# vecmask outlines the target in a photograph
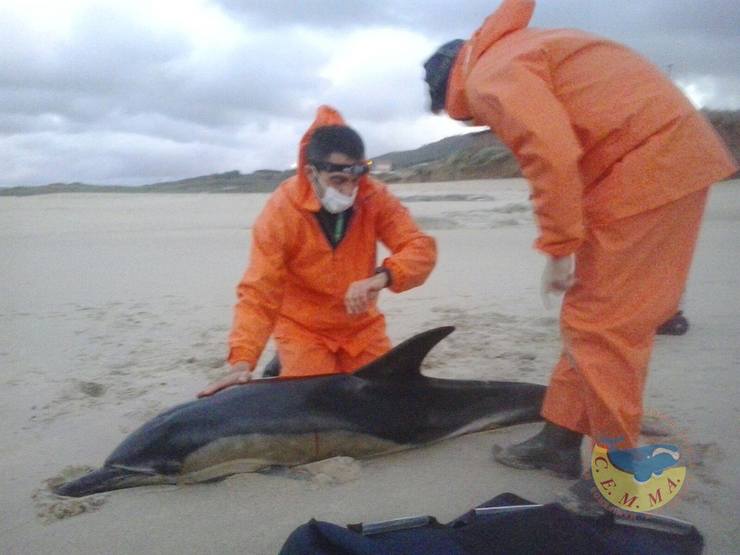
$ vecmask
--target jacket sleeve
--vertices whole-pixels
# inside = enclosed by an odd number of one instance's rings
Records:
[[[583,211],[582,207],[583,185],[578,165],[583,152],[566,111],[553,92],[548,66],[543,53],[538,52],[526,59],[519,59],[490,71],[484,64],[482,70],[475,69],[466,86],[472,111],[477,123],[488,125],[493,131],[512,151],[519,161],[524,176],[529,180],[532,191],[531,197],[540,232],[534,247],[552,256],[566,256],[576,251],[584,237]]]
[[[252,232],[252,240],[249,263],[244,275],[237,287],[237,304],[235,305],[233,326],[229,339],[230,350],[227,360],[231,364],[242,361],[256,364],[273,330],[275,322],[281,306],[285,288],[287,240],[287,233],[283,219],[279,217],[274,202],[269,202],[255,222]]]
[[[396,293],[404,291],[420,285],[426,280],[436,263],[436,242],[432,237],[422,232],[406,208],[384,186],[380,195],[381,206],[377,214],[377,226],[379,238],[384,245],[391,251],[391,255],[383,260],[382,266],[390,272],[391,280],[389,288]]]

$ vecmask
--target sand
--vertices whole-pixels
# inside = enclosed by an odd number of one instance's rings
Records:
[[[267,195],[166,195],[70,194],[0,199],[0,383],[4,397],[0,412],[2,495],[0,499],[0,552],[6,554],[81,553],[276,553],[292,529],[314,517],[338,523],[365,522],[429,513],[443,522],[500,493],[509,491],[541,503],[550,501],[569,484],[544,472],[509,470],[491,460],[491,445],[523,439],[539,428],[535,424],[467,436],[420,449],[364,461],[337,460],[326,466],[281,475],[241,474],[213,484],[145,487],[102,494],[70,502],[50,495],[47,485],[98,466],[122,438],[155,414],[186,399],[226,370],[224,359],[235,287],[247,261],[250,225]],[[523,380],[545,384],[559,350],[556,309],[544,310],[538,291],[543,258],[531,249],[535,229],[523,180],[499,180],[393,186],[424,227],[437,238],[440,254],[437,268],[425,286],[398,296],[385,291],[381,299],[394,343],[437,325],[456,325],[457,331],[432,352],[423,368],[427,374],[448,377]],[[738,368],[740,364],[740,259],[737,248],[740,231],[740,190],[736,181],[714,187],[683,307],[692,324],[686,337],[658,337],[646,394],[646,408],[684,442],[691,459],[686,487],[661,512],[694,522],[706,537],[707,553],[737,553],[738,475]]]

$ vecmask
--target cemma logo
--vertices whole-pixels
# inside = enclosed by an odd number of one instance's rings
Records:
[[[686,466],[679,466],[682,462],[681,455],[677,446],[668,444],[653,444],[631,449],[609,449],[597,444],[592,451],[591,464],[592,477],[599,492],[609,503],[623,510],[635,512],[648,512],[662,507],[676,496],[686,481]]]

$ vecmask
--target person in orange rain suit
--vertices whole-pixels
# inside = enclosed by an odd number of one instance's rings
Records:
[[[534,246],[548,256],[543,279],[543,294],[566,291],[560,316],[563,352],[553,371],[542,410],[546,423],[542,431],[524,443],[494,450],[498,461],[517,468],[546,468],[572,478],[581,475],[580,445],[583,434],[614,447],[634,447],[638,439],[642,412],[642,396],[656,328],[674,313],[685,285],[710,185],[732,174],[738,168],[708,122],[658,69],[625,46],[576,30],[552,30],[527,28],[535,7],[533,0],[505,0],[468,41],[456,40],[445,44],[424,64],[434,113],[445,110],[452,118],[487,126],[512,150],[530,184],[533,205],[540,233]]]
[[[386,287],[398,293],[423,284],[437,262],[435,240],[421,231],[404,206],[379,182],[367,175],[369,167],[360,136],[345,124],[340,114],[329,106],[321,106],[313,124],[301,140],[297,175],[282,183],[268,201],[253,227],[250,262],[238,289],[228,360],[232,367],[231,372],[199,393],[202,397],[236,384],[248,381],[270,335],[274,333],[283,377],[352,372],[388,351],[391,346],[385,330],[385,319],[374,303],[380,290]],[[377,241],[389,248],[390,255],[376,268]]]

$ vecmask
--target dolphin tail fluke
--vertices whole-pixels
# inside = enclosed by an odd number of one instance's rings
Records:
[[[454,326],[445,326],[423,332],[403,342],[384,355],[353,373],[355,376],[366,379],[381,378],[411,378],[420,376],[420,368],[423,361],[432,348],[454,330]]]
[[[54,493],[61,496],[72,497],[81,497],[97,493],[140,485],[144,482],[143,478],[148,476],[141,473],[114,467],[103,467],[79,478],[62,484],[51,489]]]

